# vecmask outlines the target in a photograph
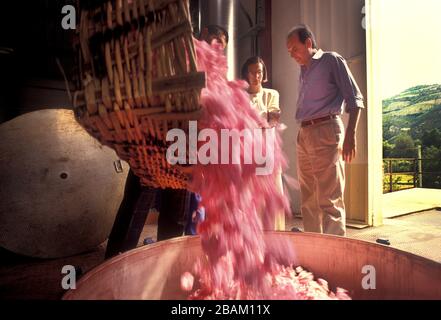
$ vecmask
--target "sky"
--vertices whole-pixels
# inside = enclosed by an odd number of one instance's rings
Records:
[[[428,84],[441,84],[441,0],[385,0],[380,3],[381,12],[373,22],[380,27],[375,29],[380,32],[380,53],[382,100],[391,97],[413,86]]]

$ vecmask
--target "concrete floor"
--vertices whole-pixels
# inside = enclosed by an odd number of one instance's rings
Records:
[[[394,218],[384,219],[384,224],[379,227],[361,229],[356,229],[348,228],[347,232],[347,236],[351,238],[365,241],[374,242],[380,238],[389,240],[392,247],[424,257],[435,261],[441,263],[441,210],[432,210]],[[292,219],[288,224],[287,228],[298,227],[302,228],[302,219]]]
[[[72,265],[81,268],[84,274],[103,262],[106,242],[90,252],[65,259],[41,260],[18,256],[1,248],[0,251],[0,299],[48,299],[53,300],[60,299],[64,292],[61,286],[63,275],[60,271],[64,265]],[[348,237],[362,240],[375,242],[379,238],[385,238],[389,240],[392,247],[413,253],[441,263],[441,210],[431,210],[427,211],[392,219],[385,219],[383,226],[374,228],[361,229],[348,229]],[[139,243],[140,247],[144,239],[148,237],[156,239],[156,233],[155,216],[150,216],[143,232]],[[302,227],[302,219],[293,218],[286,222],[288,231],[293,227]]]
[[[406,215],[410,212],[419,212],[431,210],[434,208],[441,208],[441,190],[435,189],[427,189],[415,188],[413,189],[406,190],[385,194],[383,195],[382,204],[382,213],[384,218],[391,218]]]

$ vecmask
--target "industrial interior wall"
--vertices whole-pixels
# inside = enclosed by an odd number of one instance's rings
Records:
[[[366,56],[366,33],[362,25],[365,0],[277,0],[272,2],[273,71],[273,80],[274,88],[280,91],[283,116],[282,120],[288,127],[284,135],[285,151],[289,157],[290,168],[288,174],[296,178],[296,138],[299,128],[294,118],[298,93],[299,68],[289,56],[286,46],[286,36],[290,29],[297,24],[302,23],[308,24],[313,30],[316,36],[319,47],[326,51],[335,51],[341,54],[347,61],[365,97],[367,97]],[[363,112],[358,132],[358,156],[352,164],[346,166],[347,182],[345,197],[347,208],[347,219],[352,222],[371,225],[373,220],[369,209],[368,188],[368,154],[367,145],[368,137],[366,112]],[[292,208],[295,213],[300,213],[300,195],[298,190],[291,190]]]

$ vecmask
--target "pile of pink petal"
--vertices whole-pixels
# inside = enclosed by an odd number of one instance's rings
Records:
[[[345,289],[337,288],[335,293],[329,290],[327,281],[320,279],[314,280],[314,275],[300,267],[295,268],[291,267],[281,267],[279,271],[274,273],[267,273],[264,278],[264,286],[271,288],[271,295],[263,295],[262,292],[254,290],[244,290],[237,281],[230,284],[231,288],[229,296],[220,290],[214,292],[202,284],[202,287],[196,290],[189,296],[189,300],[352,300]],[[191,291],[194,279],[191,274],[187,273],[182,276],[182,289],[185,291]]]
[[[266,134],[254,136],[253,148],[261,148],[266,153],[273,155],[274,171],[268,175],[256,175],[257,164],[244,164],[245,143],[242,139],[239,144],[241,163],[199,165],[195,166],[191,188],[201,194],[207,217],[198,227],[205,256],[195,263],[193,274],[187,273],[182,276],[181,287],[189,293],[194,287],[194,279],[198,278],[199,288],[188,298],[197,299],[299,299],[311,297],[320,298],[326,297],[333,298],[348,297],[338,290],[336,295],[329,292],[323,282],[315,282],[305,273],[297,273],[291,268],[283,268],[294,263],[295,254],[290,243],[282,239],[268,239],[262,230],[275,219],[274,213],[283,210],[289,212],[288,192],[280,193],[275,182],[279,169],[285,170],[287,161],[282,151],[280,132],[276,131],[275,143],[267,145]],[[204,113],[198,124],[198,129],[212,129],[219,133],[222,129],[237,130],[260,128],[268,125],[251,106],[244,81],[226,81],[227,61],[221,50],[195,40],[199,69],[207,74],[207,85],[201,96],[201,103]]]

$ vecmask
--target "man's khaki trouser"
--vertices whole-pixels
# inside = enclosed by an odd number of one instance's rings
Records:
[[[345,220],[345,208],[343,198],[345,183],[345,175],[344,162],[342,158],[342,150],[344,138],[344,126],[340,116],[336,119],[332,119],[306,127],[301,128],[297,140],[297,167],[301,192],[301,209],[305,232],[312,232],[330,234],[344,236],[346,233]]]

